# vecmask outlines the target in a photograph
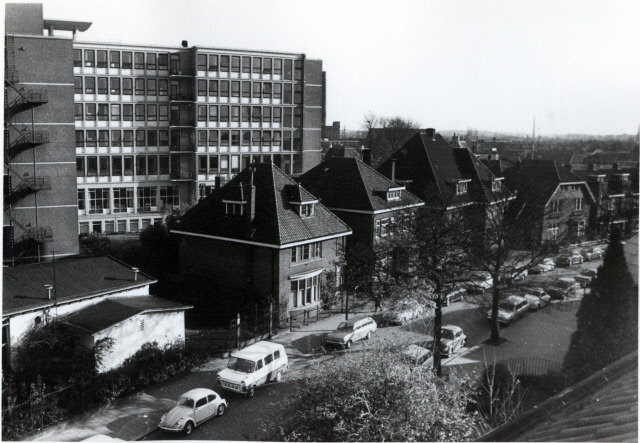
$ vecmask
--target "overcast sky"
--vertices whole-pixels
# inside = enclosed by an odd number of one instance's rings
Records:
[[[141,0],[76,1],[44,0],[44,17],[94,22],[89,31],[79,34],[78,40],[130,42],[177,46],[185,39],[192,45],[304,52],[308,57],[322,59],[327,76],[327,123],[338,119],[348,130],[361,128],[365,113],[412,118],[423,127],[434,127],[438,130],[476,128],[480,130],[531,133],[534,116],[541,135],[637,133],[640,121],[640,0],[617,1],[507,0],[450,1],[258,0],[203,1]]]

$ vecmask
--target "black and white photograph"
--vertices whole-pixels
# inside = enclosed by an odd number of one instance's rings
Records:
[[[299,0],[4,0],[4,128],[1,441],[308,441],[345,442],[426,441],[638,442],[638,264],[640,128],[640,3],[635,0]]]

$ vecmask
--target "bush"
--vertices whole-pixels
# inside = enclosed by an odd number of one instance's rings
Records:
[[[491,429],[495,428],[509,421],[517,416],[522,410],[525,397],[526,391],[518,379],[517,375],[511,371],[507,365],[499,363],[485,368],[475,393],[474,402],[470,406],[481,414],[486,426]]]
[[[92,233],[88,234],[82,234],[79,239],[80,243],[80,248],[89,254],[101,256],[108,255],[111,247],[111,241],[106,235],[97,233]]]

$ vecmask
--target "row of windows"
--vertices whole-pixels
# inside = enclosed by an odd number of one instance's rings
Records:
[[[79,222],[79,234],[87,234],[91,232],[98,233],[105,233],[109,234],[113,233],[138,232],[154,224],[158,224],[162,222],[162,218],[145,218],[143,219],[130,219],[108,220],[103,221],[98,220],[83,222]],[[129,226],[127,230],[127,222]]]
[[[134,209],[134,188],[121,188],[90,188],[86,190],[80,188],[77,193],[78,199],[78,209],[83,211],[85,210],[90,214],[97,213],[101,213],[105,210],[115,213],[130,212],[129,209]],[[178,186],[160,186],[158,194],[158,187],[141,187],[137,188],[138,212],[145,212],[157,210],[159,201],[161,207],[167,207],[178,206],[180,202]],[[113,197],[113,207],[111,207],[111,197]]]
[[[181,54],[176,53],[172,54],[166,53],[122,51],[112,50],[74,49],[74,67],[86,67],[159,70],[179,69],[181,65],[180,60]],[[198,54],[197,63],[198,71],[247,73],[283,75],[284,79],[302,79],[302,60],[296,60],[267,57],[237,56],[210,54]]]
[[[272,162],[287,174],[291,174],[292,159],[290,154],[257,154],[225,155],[214,154],[210,155],[198,155],[198,174],[209,174],[213,175],[222,174],[235,174],[242,170],[247,168],[253,162]],[[299,171],[301,167],[300,160],[300,156],[294,156],[294,171]],[[200,196],[203,197],[211,192],[211,187],[205,185],[200,191]]]
[[[176,80],[149,78],[135,78],[75,76],[74,81],[74,94],[86,94],[138,96],[168,96],[171,88],[171,96],[176,98],[195,99],[187,92],[191,89],[183,82]],[[238,81],[198,80],[197,89],[197,96],[222,97],[238,97],[263,99],[283,99],[283,104],[302,103],[302,84]]]
[[[559,199],[551,201],[551,213],[556,214],[561,212],[564,204],[564,200]],[[583,198],[577,198],[573,200],[573,211],[579,211],[583,210]]]
[[[180,121],[180,105],[148,104],[120,104],[98,103],[76,103],[74,107],[75,121],[82,121],[170,121],[170,110],[173,121]],[[298,107],[246,106],[212,105],[199,105],[198,110],[198,121],[227,122],[282,123],[283,127],[297,127],[302,125],[302,109]]]
[[[136,175],[140,176],[145,175],[166,175],[170,174],[172,164],[177,168],[180,164],[179,158],[171,159],[169,155],[139,155],[135,156],[129,155],[124,156],[117,155],[113,156],[76,156],[76,168],[77,176],[81,177],[88,176],[133,176],[135,166]]]
[[[292,307],[298,307],[317,302],[319,300],[320,288],[320,281],[319,276],[309,277],[309,278],[291,281],[290,298]]]
[[[169,137],[169,130],[152,130],[139,129],[135,130],[75,130],[76,147],[134,147],[157,146],[162,147],[171,146],[171,150],[185,150],[192,149],[192,138],[189,131],[183,131],[182,136],[180,131],[173,129],[171,143]],[[198,130],[198,146],[208,146],[213,147],[224,146],[281,146],[284,151],[300,151],[302,147],[301,135],[300,131],[240,130]]]
[[[322,257],[322,242],[316,242],[293,247],[291,250],[291,263],[295,263]]]
[[[393,232],[397,230],[404,230],[413,222],[414,218],[414,213],[407,213],[405,214],[398,214],[397,216],[381,219],[375,221],[375,232],[376,238],[385,237],[389,235]]]

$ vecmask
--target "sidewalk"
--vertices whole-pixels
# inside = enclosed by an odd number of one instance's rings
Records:
[[[174,406],[176,399],[183,393],[195,387],[212,387],[217,372],[226,366],[227,358],[216,357],[185,375],[146,389],[141,392],[75,416],[26,437],[22,441],[79,441],[98,434],[129,441],[138,440],[156,429],[161,416]],[[284,331],[274,336],[272,341],[285,345],[289,358],[292,371],[298,371],[312,363],[314,350],[322,346],[324,334],[335,329],[344,318],[344,314],[336,314],[293,331]],[[365,314],[361,311],[356,314],[350,314],[350,318]]]

